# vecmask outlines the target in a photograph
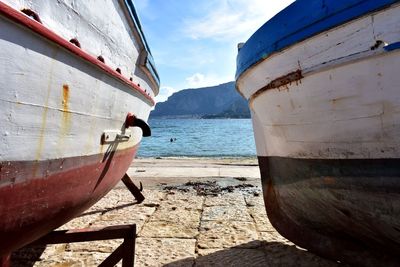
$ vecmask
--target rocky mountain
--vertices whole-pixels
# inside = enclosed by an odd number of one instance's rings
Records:
[[[181,118],[250,118],[250,113],[246,99],[242,98],[236,90],[234,81],[215,86],[202,88],[182,90],[170,96],[166,102],[157,103],[156,108],[151,113],[150,117]]]

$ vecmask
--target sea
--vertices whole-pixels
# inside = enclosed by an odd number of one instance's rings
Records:
[[[143,138],[137,157],[256,157],[256,151],[251,119],[150,119],[149,122],[152,132],[152,136]]]

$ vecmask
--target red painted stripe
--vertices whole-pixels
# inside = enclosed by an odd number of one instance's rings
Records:
[[[115,151],[108,154],[99,154],[95,155],[42,161],[11,161],[0,165],[0,255],[8,253],[42,236],[80,214],[100,199],[117,184],[129,168],[136,153],[138,146],[127,149]]]
[[[153,106],[155,105],[154,99],[150,96],[142,89],[138,86],[122,75],[94,57],[71,43],[67,40],[58,35],[49,29],[38,22],[30,18],[21,12],[16,10],[13,8],[0,1],[0,12],[6,17],[19,24],[24,26],[37,33],[49,40],[64,48],[101,69],[108,74],[121,81],[137,91],[150,101]]]

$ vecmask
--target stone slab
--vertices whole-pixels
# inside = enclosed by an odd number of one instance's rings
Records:
[[[136,244],[136,254],[135,265],[136,267],[149,266],[193,266],[195,255],[195,248],[196,240],[194,239],[160,238],[138,238]]]
[[[268,243],[281,243],[281,244],[293,246],[294,244],[290,241],[284,237],[280,235],[277,231],[272,231],[268,232],[259,232],[259,239]]]
[[[244,206],[247,204],[246,203],[243,196],[240,192],[234,192],[236,193],[222,194],[224,195],[214,196],[207,196],[204,203],[205,206]]]
[[[275,241],[277,242],[273,242],[267,243],[263,246],[263,249],[266,254],[268,265],[273,266],[291,266],[314,267],[335,267],[341,266],[343,267],[347,265],[341,264],[322,258],[311,253],[303,249],[297,247],[293,244],[284,244],[286,243]]]
[[[145,224],[142,230],[139,235],[141,237],[164,238],[195,238],[199,232],[198,228],[199,226],[199,222],[193,222],[175,223],[163,221],[150,221]]]
[[[101,215],[100,213],[96,213],[92,214],[89,212],[87,212],[77,217],[65,224],[58,228],[57,230],[62,230],[79,229],[86,228],[90,227],[93,223],[101,217]]]
[[[220,221],[202,221],[200,227],[200,233],[198,237],[198,248],[202,249],[225,248],[236,246],[249,247],[256,247],[260,245],[260,242],[252,242],[258,239],[258,235],[254,223],[250,222]]]
[[[191,209],[187,207],[182,207],[173,205],[168,207],[164,206],[156,211],[151,217],[150,222],[161,221],[179,224],[191,223],[195,223],[197,225],[199,224],[201,215],[201,211],[196,209]]]
[[[267,267],[268,265],[266,255],[263,250],[259,249],[247,249],[230,248],[226,249],[198,249],[198,256],[196,259],[196,267],[206,267],[210,266],[221,267],[231,266],[250,267]]]
[[[236,206],[218,206],[204,207],[202,218],[203,221],[234,221],[253,222],[253,220],[249,214],[246,207],[244,206],[234,205]]]
[[[256,206],[261,207],[265,207],[264,202],[263,196],[262,193],[261,194],[257,196],[245,195],[245,201],[247,206],[249,207]],[[265,208],[264,209],[265,211]]]
[[[174,192],[174,194],[168,194],[166,198],[162,203],[163,205],[159,208],[164,209],[162,208],[176,207],[185,208],[189,209],[202,210],[204,201],[204,197],[195,195],[192,193],[186,193]]]
[[[264,206],[251,206],[253,207],[248,207],[248,211],[251,216],[253,219],[256,225],[257,230],[261,232],[276,232],[275,228],[272,225],[269,220]]]
[[[103,227],[115,225],[136,224],[138,234],[147,220],[148,221],[151,215],[155,212],[156,208],[152,207],[136,206],[126,206],[125,208],[112,210],[104,214],[97,220],[92,223],[92,227]]]
[[[78,267],[97,266],[108,257],[109,253],[104,253],[82,252],[65,252],[61,254],[54,254],[39,261],[35,263],[34,267],[62,267],[66,266],[71,267]]]
[[[123,239],[114,239],[110,240],[104,240],[98,241],[82,242],[65,244],[64,247],[64,251],[61,253],[70,252],[74,252],[79,253],[83,252],[100,253],[112,253],[123,242]]]

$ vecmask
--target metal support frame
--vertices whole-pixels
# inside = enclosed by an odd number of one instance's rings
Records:
[[[45,245],[49,244],[72,243],[91,241],[107,240],[112,239],[124,239],[123,243],[98,266],[103,267],[115,266],[122,259],[122,267],[130,267],[134,266],[135,247],[136,235],[136,223],[131,225],[122,225],[99,228],[89,228],[69,230],[63,230],[53,231],[30,244],[33,245]]]

